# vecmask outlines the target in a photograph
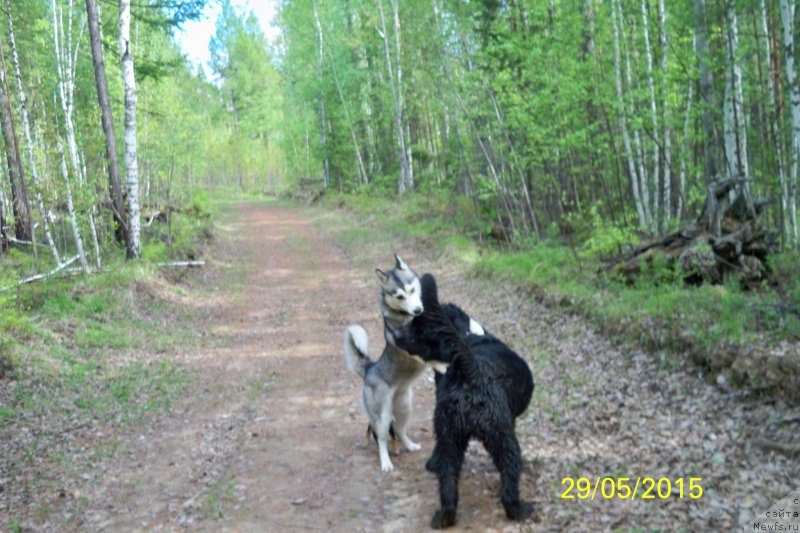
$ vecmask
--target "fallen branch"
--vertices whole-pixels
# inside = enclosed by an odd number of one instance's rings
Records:
[[[795,457],[800,453],[800,444],[793,444],[785,443],[764,439],[759,439],[755,443],[766,450],[775,452],[787,456]]]
[[[150,213],[147,217],[147,222],[142,226],[149,227],[150,227],[155,219],[159,219],[159,221],[162,217],[166,217],[164,213],[160,211],[156,211],[152,213]]]
[[[157,267],[198,267],[206,265],[204,260],[200,260],[198,261],[185,261],[165,262],[161,262],[157,263]]]
[[[14,237],[7,237],[7,241],[15,244],[31,246],[35,246],[44,248],[48,247],[46,245],[39,243],[34,243],[30,241],[22,240],[18,239]]]
[[[0,291],[5,291],[11,289],[20,285],[27,284],[50,278],[67,267],[71,264],[78,260],[79,256],[76,255],[49,272],[32,276],[18,281],[16,284],[2,288]]]

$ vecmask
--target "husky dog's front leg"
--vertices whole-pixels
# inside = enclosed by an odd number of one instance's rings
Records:
[[[393,407],[395,423],[395,431],[397,436],[405,448],[409,451],[417,451],[421,449],[421,445],[411,440],[406,433],[406,426],[411,413],[413,393],[410,387],[402,391],[397,392],[393,400]]]

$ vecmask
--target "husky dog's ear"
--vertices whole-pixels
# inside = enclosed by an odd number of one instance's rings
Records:
[[[389,280],[389,276],[378,268],[375,269],[376,276],[378,280],[381,285],[385,285],[387,284]]]
[[[410,269],[406,263],[401,259],[399,255],[395,255],[396,263],[395,268],[403,270],[410,270]]]

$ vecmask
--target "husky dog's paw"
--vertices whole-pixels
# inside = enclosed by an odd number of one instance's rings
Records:
[[[534,507],[532,503],[523,501],[520,501],[513,505],[510,505],[505,507],[507,518],[511,520],[523,521],[530,517],[534,511]]]
[[[386,462],[382,461],[381,464],[381,471],[384,472],[389,472],[393,471],[394,468],[392,462],[387,460]]]
[[[456,525],[456,509],[439,509],[434,515],[431,522],[431,528],[436,529],[443,529]]]

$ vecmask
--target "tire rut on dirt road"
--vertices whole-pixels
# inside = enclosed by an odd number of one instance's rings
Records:
[[[380,473],[375,446],[365,449],[361,440],[367,422],[358,407],[359,383],[344,368],[341,339],[345,325],[362,321],[371,335],[373,358],[382,347],[382,333],[378,327],[377,288],[365,282],[365,270],[355,270],[344,255],[297,210],[243,203],[235,217],[223,226],[220,249],[202,283],[223,286],[230,271],[244,272],[245,282],[215,299],[209,334],[217,337],[216,346],[198,354],[185,354],[186,364],[200,368],[200,378],[186,400],[148,426],[130,434],[117,455],[117,463],[105,466],[98,486],[91,490],[82,528],[107,531],[172,529],[253,531],[324,530],[348,531],[369,529],[398,530],[421,527],[427,519],[419,510],[421,494],[434,494],[435,482],[422,472],[423,452],[395,459],[399,469],[388,477]],[[429,424],[432,401],[429,391],[418,398],[411,432],[431,450],[430,433],[420,432],[420,426]],[[415,473],[407,472],[413,462]]]

